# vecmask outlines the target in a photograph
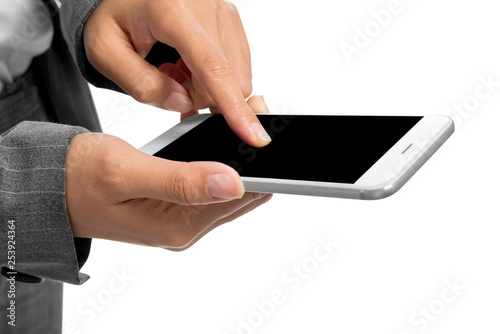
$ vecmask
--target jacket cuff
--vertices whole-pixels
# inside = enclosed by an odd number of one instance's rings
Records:
[[[126,93],[120,87],[97,71],[89,62],[87,57],[83,40],[83,29],[87,20],[98,6],[104,0],[67,0],[63,2],[60,11],[60,20],[62,33],[69,47],[70,52],[80,72],[88,82],[97,87],[111,89],[122,93]],[[164,63],[175,63],[180,57],[179,53],[173,48],[157,41],[150,51],[145,60],[153,66],[158,67]]]
[[[106,88],[118,91],[123,92],[118,86],[95,69],[88,61],[83,41],[83,29],[87,20],[97,7],[103,0],[88,0],[84,1],[78,0],[67,0],[62,3],[60,10],[60,22],[63,35],[69,47],[70,52],[82,75],[88,82],[97,87]]]
[[[8,268],[12,272],[19,272],[33,276],[75,284],[81,284],[88,280],[89,276],[79,272],[90,252],[90,239],[74,238],[67,212],[65,186],[65,172],[67,152],[74,135],[89,131],[81,127],[41,122],[22,122],[0,136],[0,246],[0,266]]]

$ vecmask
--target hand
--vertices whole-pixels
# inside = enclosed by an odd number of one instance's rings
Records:
[[[117,137],[95,133],[83,133],[75,136],[69,147],[66,166],[66,198],[68,212],[74,236],[99,238],[136,244],[160,247],[171,250],[184,250],[215,227],[232,220],[252,210],[270,199],[271,195],[244,192],[244,186],[237,172],[228,166],[217,162],[177,162],[151,156],[139,151]],[[261,98],[253,97],[248,101],[256,112],[266,112],[265,105]]]
[[[239,15],[234,5],[223,0],[103,0],[86,22],[84,29],[84,42],[88,61],[99,71],[140,102],[148,103],[161,108],[172,109],[185,113],[195,113],[197,109],[208,107],[223,114],[228,124],[237,135],[248,144],[259,147],[269,143],[270,139],[245,100],[252,92],[250,57],[249,47]],[[158,40],[176,49],[182,57],[176,64],[164,64],[158,69],[146,62],[144,58]]]

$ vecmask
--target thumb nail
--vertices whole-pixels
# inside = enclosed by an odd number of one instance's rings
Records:
[[[206,186],[208,192],[213,198],[220,199],[228,200],[240,198],[243,196],[244,191],[244,187],[242,182],[240,178],[236,176],[229,174],[213,174],[207,177]]]

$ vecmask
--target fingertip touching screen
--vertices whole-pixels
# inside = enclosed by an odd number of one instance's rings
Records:
[[[289,115],[256,115],[272,139],[271,143],[261,149],[249,146],[236,136],[226,123],[222,115],[217,114],[210,117],[156,153],[155,156],[176,161],[218,161],[233,167],[241,176],[265,178],[315,181],[353,184],[413,127],[423,118],[419,116],[395,116]]]

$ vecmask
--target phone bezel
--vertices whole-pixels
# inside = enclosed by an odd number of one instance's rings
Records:
[[[353,184],[296,180],[247,177],[241,177],[247,191],[256,192],[293,194],[361,199],[379,199],[387,197],[393,194],[403,186],[407,181],[434,153],[451,135],[454,131],[454,125],[452,119],[443,115],[419,115],[423,118],[369,169]],[[200,114],[189,117],[156,138],[144,146],[140,150],[148,154],[153,155],[166,146],[210,117],[213,114]],[[275,114],[265,114],[265,116],[271,117]]]

